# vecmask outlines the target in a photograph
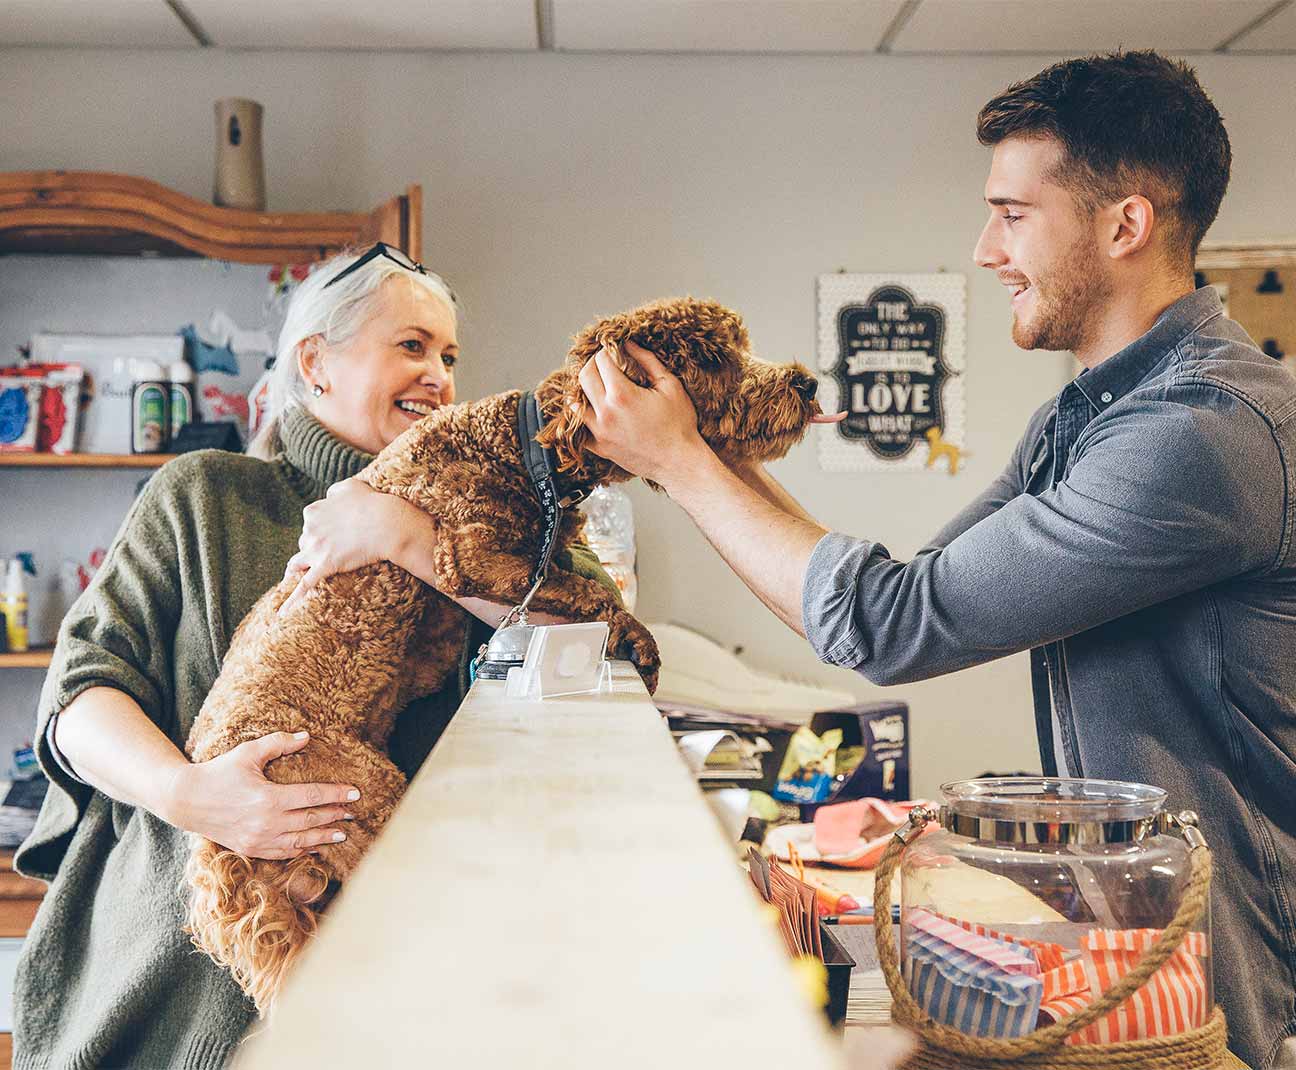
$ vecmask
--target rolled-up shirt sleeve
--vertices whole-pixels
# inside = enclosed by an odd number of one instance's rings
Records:
[[[877,684],[901,683],[947,673],[1065,637],[1230,576],[1273,567],[1283,538],[1283,501],[1272,500],[1284,485],[1280,452],[1266,421],[1246,403],[1207,384],[1189,383],[1144,399],[1134,399],[1089,426],[1076,443],[1065,479],[1039,495],[1020,493],[974,522],[945,545],[923,552],[908,563],[893,560],[881,544],[836,533],[824,535],[811,554],[801,595],[806,636],[822,661],[855,669]]]

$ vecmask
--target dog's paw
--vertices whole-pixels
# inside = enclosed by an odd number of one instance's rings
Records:
[[[617,614],[609,623],[610,630],[608,646],[610,656],[627,660],[634,664],[641,676],[649,693],[655,692],[660,666],[660,657],[657,645],[648,629],[629,613],[622,612]]]

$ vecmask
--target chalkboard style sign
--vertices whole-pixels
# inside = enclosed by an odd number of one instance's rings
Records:
[[[820,464],[827,470],[886,470],[924,468],[956,473],[964,434],[965,277],[943,273],[928,275],[824,275],[818,279],[820,397],[825,411],[847,411],[846,420],[819,428]]]

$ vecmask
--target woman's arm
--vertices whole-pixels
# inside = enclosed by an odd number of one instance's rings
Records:
[[[247,742],[210,761],[192,764],[128,694],[111,687],[92,687],[84,691],[59,713],[54,728],[56,746],[78,777],[111,798],[148,810],[170,824],[198,834],[249,857],[291,858],[319,845],[346,839],[338,823],[350,818],[345,805],[360,796],[355,786],[332,784],[279,785],[268,780],[262,772],[267,761],[308,747],[310,739],[279,732]]]
[[[436,584],[435,550],[437,543],[437,525],[430,515],[395,495],[378,492],[362,481],[353,478],[331,485],[325,498],[306,506],[299,552],[288,562],[285,575],[298,574],[298,585],[280,608],[281,615],[290,612],[323,578],[336,573],[350,571],[381,560],[389,560],[435,588]],[[511,606],[481,598],[465,596],[454,600],[491,627],[497,626]],[[541,625],[564,623],[564,619],[538,612],[529,615],[532,622]]]

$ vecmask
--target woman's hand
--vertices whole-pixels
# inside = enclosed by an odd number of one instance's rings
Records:
[[[307,505],[303,513],[304,523],[298,551],[286,564],[285,579],[296,574],[297,586],[280,607],[279,614],[287,614],[302,601],[313,587],[328,575],[354,570],[381,560],[392,561],[404,567],[409,548],[417,542],[424,553],[429,553],[436,540],[436,524],[430,516],[399,497],[376,491],[363,481],[353,478],[330,485],[325,499]]]
[[[273,759],[302,750],[310,743],[307,735],[281,732],[250,740],[211,760],[181,767],[171,787],[171,805],[165,819],[183,829],[198,834],[248,858],[292,859],[320,845],[345,841],[346,835],[335,823],[353,819],[346,806],[360,797],[355,786],[332,784],[278,784],[264,777],[263,767]]]

